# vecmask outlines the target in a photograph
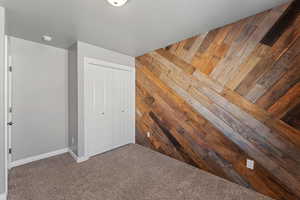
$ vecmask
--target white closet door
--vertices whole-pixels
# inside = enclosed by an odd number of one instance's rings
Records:
[[[132,137],[134,134],[134,130],[132,130],[132,117],[130,117],[132,113],[132,107],[131,103],[132,99],[131,78],[131,72],[124,70],[89,64],[86,68],[85,73],[85,133],[87,137],[88,154],[91,156],[107,151],[120,146],[133,142]]]
[[[121,96],[120,89],[121,85],[120,82],[120,78],[121,78],[119,70],[115,69],[111,69],[113,70],[110,77],[111,77],[109,82],[110,88],[110,95],[108,96],[109,100],[109,105],[108,105],[110,112],[110,120],[109,118],[110,124],[110,131],[112,138],[112,145],[114,148],[120,145],[119,142],[120,138],[120,134],[122,130],[120,126],[120,119],[121,107],[120,102]]]
[[[132,120],[131,115],[131,103],[132,93],[130,85],[131,81],[131,73],[127,71],[123,71],[119,74],[121,74],[120,82],[121,86],[121,92],[120,90],[121,95],[120,102],[121,107],[120,120],[120,126],[122,130],[120,133],[121,134],[120,141],[121,144],[127,144],[131,142],[131,134],[132,136],[131,129]]]
[[[110,131],[110,114],[108,98],[110,94],[110,87],[109,83],[111,78],[111,73],[109,69],[93,65],[89,65],[86,69],[85,73],[85,130],[87,137],[88,149],[89,155],[95,155],[95,154],[109,150],[112,146],[112,137]]]
[[[129,134],[130,118],[129,114],[130,112],[130,98],[131,94],[130,83],[130,73],[129,71],[121,70],[116,70],[113,77],[114,77],[112,85],[113,85],[113,91],[114,97],[112,102],[113,112],[113,122],[114,126],[112,127],[113,131],[113,136],[114,146],[117,147],[130,143],[130,132]]]

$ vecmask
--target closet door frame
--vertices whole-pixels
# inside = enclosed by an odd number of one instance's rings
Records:
[[[84,72],[86,74],[86,70],[89,65],[95,65],[101,67],[105,67],[120,70],[128,71],[130,74],[130,93],[132,96],[130,104],[130,115],[131,129],[131,133],[132,131],[130,142],[135,144],[135,96],[136,96],[135,92],[136,72],[134,67],[127,66],[115,63],[105,61],[97,59],[86,57],[84,57]],[[88,150],[88,136],[85,130],[84,132],[84,151],[85,157],[90,157]],[[84,78],[85,78],[85,74],[84,74]],[[85,102],[85,98],[84,96],[84,100]],[[82,112],[85,113],[85,112],[86,111]],[[85,89],[85,84],[84,87]]]

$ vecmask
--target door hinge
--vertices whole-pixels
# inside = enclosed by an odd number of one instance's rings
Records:
[[[12,66],[9,66],[8,69],[9,72],[12,72]]]
[[[11,122],[8,122],[7,125],[9,126],[11,126],[15,123]]]
[[[12,148],[9,148],[8,151],[9,154],[12,154]]]

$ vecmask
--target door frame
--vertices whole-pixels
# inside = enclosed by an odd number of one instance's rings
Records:
[[[6,101],[7,101],[6,106],[6,111],[7,123],[9,122],[13,122],[13,110],[9,110],[12,109],[13,109],[12,94],[13,78],[13,71],[10,71],[9,68],[12,67],[13,69],[13,65],[12,56],[9,51],[10,40],[10,36],[6,36],[6,62],[7,72],[6,89],[7,94]],[[11,169],[12,155],[12,153],[9,153],[9,149],[12,149],[12,143],[11,138],[12,130],[13,126],[11,125],[12,126],[7,126],[7,140],[8,144],[7,148],[8,152],[8,169]]]
[[[5,140],[5,186],[6,194],[8,191],[8,174],[10,167],[11,158],[11,154],[9,152],[9,148],[11,148],[11,144],[10,137],[11,128],[12,127],[8,126],[8,123],[11,119],[11,115],[9,111],[9,108],[11,104],[11,93],[10,89],[11,85],[11,72],[9,72],[9,67],[12,66],[11,59],[11,57],[8,50],[9,48],[9,36],[5,35],[4,40],[4,91],[4,106],[5,106],[4,110],[5,116],[4,120],[5,128],[4,136]]]
[[[130,105],[132,124],[133,130],[131,130],[133,135],[131,139],[131,143],[135,143],[135,89],[136,75],[136,71],[135,67],[132,67],[119,64],[106,61],[92,58],[88,57],[84,57],[84,72],[83,76],[85,80],[85,76],[85,75],[88,65],[95,65],[101,67],[105,67],[114,69],[127,71],[130,72],[131,76],[130,90],[133,97],[131,103],[131,107]],[[85,157],[88,157],[93,156],[88,151],[88,138],[87,134],[85,130],[85,126],[83,127],[84,133],[84,151]],[[85,103],[85,97],[83,97],[83,106],[84,110],[83,115],[85,114],[85,107],[84,109]],[[85,81],[84,82],[84,87],[83,87],[85,90]]]

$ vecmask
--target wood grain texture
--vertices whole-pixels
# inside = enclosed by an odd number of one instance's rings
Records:
[[[299,82],[293,87],[271,107],[267,110],[275,117],[278,118],[282,118],[283,116],[297,105],[300,103],[300,82]]]
[[[145,146],[229,180],[277,199],[288,200],[300,200],[300,132],[299,128],[300,96],[300,21],[298,2],[290,3],[284,5],[197,36],[188,39],[136,58],[137,77],[136,86],[136,108],[137,142]],[[247,158],[253,159],[256,164],[253,171],[247,169],[245,165]],[[289,22],[288,26],[283,26],[281,21]],[[280,30],[278,34],[274,27],[279,27]],[[151,136],[146,136],[149,131]]]
[[[278,101],[280,97],[281,97],[288,92],[288,90],[300,81],[300,53],[291,63],[291,68],[271,87],[270,88],[264,95],[259,98],[256,104],[265,109],[269,108]]]
[[[284,121],[294,127],[300,129],[300,104],[299,104],[296,106],[287,113],[282,119]]]
[[[264,37],[261,42],[262,43],[270,46],[274,45],[274,44],[285,31],[291,26],[293,26],[294,21],[297,20],[297,17],[300,11],[300,6],[299,2],[295,1],[292,4],[285,12],[280,18],[269,31]]]

